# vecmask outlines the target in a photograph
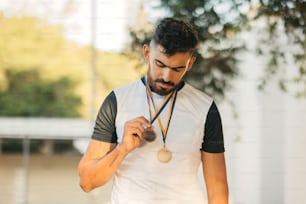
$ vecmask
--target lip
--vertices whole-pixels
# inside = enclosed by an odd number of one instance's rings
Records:
[[[159,82],[158,83],[157,82],[158,86],[164,89],[170,89],[174,87],[171,85],[166,84]]]

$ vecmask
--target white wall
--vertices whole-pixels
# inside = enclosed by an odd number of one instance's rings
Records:
[[[235,120],[232,116],[230,107],[226,104],[220,104],[219,108],[223,119],[224,132],[226,145],[226,154],[231,200],[233,204],[301,204],[306,203],[306,103],[306,99],[296,99],[289,93],[283,93],[277,86],[277,78],[270,81],[264,92],[260,92],[257,88],[259,82],[258,78],[263,75],[264,58],[248,52],[240,56],[242,61],[239,67],[243,76],[235,82],[234,90],[228,93],[228,98],[234,102],[239,118]],[[256,37],[249,34],[245,36],[248,41],[248,45],[252,47],[256,44]]]

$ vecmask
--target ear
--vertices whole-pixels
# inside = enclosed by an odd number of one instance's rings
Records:
[[[143,54],[145,62],[149,63],[149,58],[150,48],[148,44],[144,44],[143,47]]]
[[[192,56],[189,61],[187,67],[187,71],[189,71],[192,67],[195,61],[196,61],[196,57],[194,56]]]

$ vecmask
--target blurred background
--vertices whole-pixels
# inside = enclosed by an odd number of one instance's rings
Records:
[[[270,0],[160,0],[156,1],[142,0],[121,1],[117,0],[64,0],[60,1],[44,0],[2,0],[0,4],[0,204],[25,204],[108,203],[112,182],[87,194],[80,189],[77,168],[78,163],[87,146],[98,109],[105,97],[112,89],[138,78],[144,74],[147,68],[142,59],[142,44],[148,42],[155,23],[160,19],[167,16],[180,17],[191,23],[198,31],[201,43],[197,54],[197,62],[185,78],[190,83],[212,96],[217,102],[222,117],[226,149],[226,156],[231,204],[306,204],[306,52],[306,0],[287,0],[282,1]]]

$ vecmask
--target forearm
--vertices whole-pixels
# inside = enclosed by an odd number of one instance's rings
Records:
[[[202,152],[202,160],[203,172],[206,185],[207,192],[208,198],[208,203],[211,204],[228,204],[228,186],[227,181],[226,168],[224,154],[222,153],[210,153]]]
[[[119,166],[120,165],[127,154],[127,152],[120,146],[122,145],[117,145],[114,149],[103,157],[96,160],[94,160],[88,161],[80,171],[80,185],[85,192],[88,192],[99,186],[103,185],[109,181],[112,177]]]
[[[104,184],[110,180],[127,154],[132,151],[140,145],[143,142],[142,133],[144,130],[144,126],[150,126],[149,121],[142,116],[131,120],[127,121],[124,126],[124,131],[121,143],[117,145],[113,143],[110,143],[101,141],[93,140],[90,142],[86,152],[80,162],[79,167],[80,185],[84,191],[88,192],[95,188]]]
[[[228,204],[228,189],[227,185],[221,185],[217,187],[216,187],[212,193],[208,194],[208,204]]]

